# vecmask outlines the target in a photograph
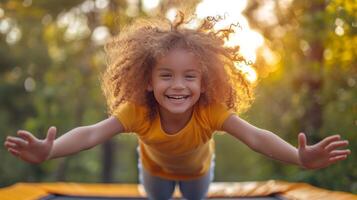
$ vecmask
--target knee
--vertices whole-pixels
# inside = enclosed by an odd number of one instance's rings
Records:
[[[147,195],[148,199],[153,200],[167,200],[171,198],[173,194],[175,187],[175,181],[161,179],[161,178],[154,176],[153,176],[144,170],[143,169],[139,175],[140,177],[140,182],[141,182]]]
[[[154,184],[145,184],[144,187],[145,191],[147,195],[148,199],[153,200],[167,200],[171,198],[173,194],[175,186],[169,183],[166,185],[164,185],[158,186]]]
[[[171,198],[173,194],[175,187],[175,183],[173,182],[158,183],[154,181],[145,182],[145,180],[143,185],[148,198],[148,199],[153,200],[167,200]]]
[[[184,198],[184,199],[191,200],[200,200],[205,199],[207,193],[207,189],[205,188],[199,188],[191,187],[193,188],[186,187],[181,185],[180,190],[181,193]]]

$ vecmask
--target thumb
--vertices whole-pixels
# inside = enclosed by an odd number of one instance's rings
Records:
[[[298,138],[298,145],[299,149],[305,149],[306,145],[307,141],[306,143],[306,135],[303,133],[299,133]]]
[[[47,134],[46,138],[46,142],[51,142],[51,143],[55,140],[57,131],[56,127],[53,126],[49,128]]]

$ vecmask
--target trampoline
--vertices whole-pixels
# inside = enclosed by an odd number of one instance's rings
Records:
[[[39,199],[42,200],[143,200],[147,199],[143,197],[140,198],[130,197],[90,197],[72,196],[54,195],[50,195],[50,196]],[[237,197],[217,198],[207,198],[210,200],[229,199],[232,200],[283,200],[283,198],[273,196],[270,196],[266,197]],[[176,198],[177,200],[180,198]]]
[[[99,184],[77,183],[64,183],[18,183],[8,187],[0,188],[0,199],[3,200],[136,200],[146,199],[145,194],[141,185],[133,184]],[[225,199],[248,200],[304,200],[308,199],[321,200],[357,200],[357,195],[345,192],[333,191],[315,187],[305,183],[292,183],[288,182],[271,180],[263,182],[215,182],[210,185],[208,196],[209,200]],[[174,199],[181,199],[178,189],[174,191]]]

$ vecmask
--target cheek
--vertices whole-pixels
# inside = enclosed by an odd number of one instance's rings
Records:
[[[153,93],[158,92],[162,92],[167,89],[168,85],[167,87],[168,84],[164,81],[154,81],[151,87],[153,89],[151,90],[155,92]]]
[[[192,83],[191,88],[195,90],[197,92],[202,93],[203,92],[203,88],[201,83],[199,82],[194,82],[196,83]]]

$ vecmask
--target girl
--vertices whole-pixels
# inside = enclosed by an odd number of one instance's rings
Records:
[[[253,149],[271,158],[310,169],[322,168],[346,158],[350,150],[336,148],[345,147],[348,143],[337,135],[331,136],[314,145],[307,145],[305,135],[301,132],[298,137],[299,144],[297,149],[271,132],[254,126],[239,118],[238,113],[247,108],[252,100],[252,86],[244,78],[243,74],[235,68],[234,63],[244,61],[236,48],[228,48],[222,45],[232,31],[232,27],[214,33],[212,29],[215,19],[207,18],[201,26],[195,30],[182,27],[186,24],[182,15],[173,23],[163,20],[138,21],[124,30],[116,37],[107,43],[108,67],[101,79],[103,90],[108,102],[110,117],[92,125],[79,127],[72,130],[55,140],[56,127],[49,128],[46,138],[40,141],[29,132],[24,130],[17,131],[18,137],[8,136],[4,144],[9,152],[23,160],[32,163],[40,163],[46,160],[69,155],[95,146],[122,132],[135,132],[139,140],[139,177],[150,199],[170,199],[177,182],[184,199],[203,199],[213,178],[214,164],[214,143],[212,136],[214,131],[219,130],[227,132]]]

